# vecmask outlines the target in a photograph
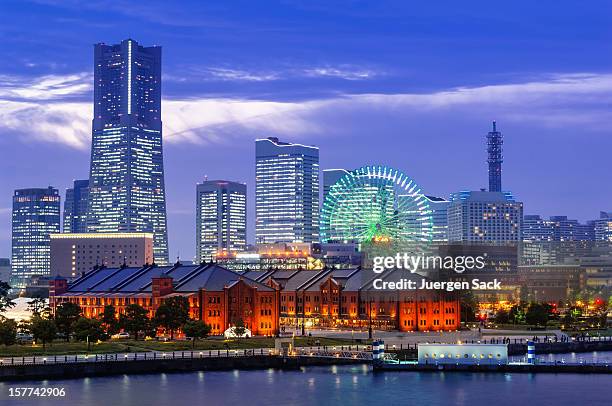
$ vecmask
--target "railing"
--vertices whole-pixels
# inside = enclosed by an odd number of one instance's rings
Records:
[[[79,363],[114,362],[184,359],[216,358],[262,356],[274,356],[285,355],[291,357],[299,356],[306,357],[330,357],[342,359],[360,359],[364,360],[371,359],[371,353],[367,352],[370,347],[363,345],[354,345],[352,346],[340,346],[296,347],[290,352],[284,354],[272,348],[245,349],[233,350],[228,349],[222,350],[165,351],[155,351],[120,353],[94,354],[64,355],[51,355],[12,357],[6,357],[0,358],[0,367],[19,365],[33,365]]]

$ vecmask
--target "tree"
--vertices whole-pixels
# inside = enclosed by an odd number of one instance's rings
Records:
[[[549,318],[550,309],[549,308],[550,306],[546,304],[536,303],[534,302],[529,305],[525,314],[525,319],[528,324],[540,326],[546,326]]]
[[[104,329],[102,325],[102,321],[97,319],[92,319],[81,317],[74,324],[74,335],[77,341],[87,341],[87,350],[89,351],[91,347],[91,342],[105,339],[106,335]]]
[[[465,290],[461,292],[460,297],[461,320],[465,322],[472,322],[476,320],[476,315],[479,305],[472,291],[470,290]]]
[[[7,310],[15,306],[15,304],[11,298],[9,298],[8,294],[11,288],[11,286],[6,282],[0,280],[0,315],[4,313]]]
[[[502,324],[506,324],[510,322],[509,312],[505,310],[500,310],[496,313],[495,318],[496,323]]]
[[[180,296],[177,296],[166,299],[158,308],[155,315],[156,325],[162,327],[170,332],[170,338],[173,340],[174,332],[186,323],[189,318],[189,303],[187,298]]]
[[[246,329],[244,323],[242,319],[239,319],[236,323],[235,327],[234,328],[234,333],[235,333],[237,337],[242,337],[245,335],[246,331]]]
[[[17,323],[12,319],[2,318],[0,321],[0,344],[3,344],[7,346],[15,344],[16,340],[17,328]]]
[[[47,303],[47,299],[40,297],[34,297],[31,301],[27,301],[28,309],[34,316],[38,316],[44,318],[49,318],[51,310]]]
[[[111,305],[106,305],[101,316],[101,321],[104,326],[106,331],[109,335],[116,334],[120,329],[115,307]]]
[[[189,320],[181,327],[186,336],[192,338],[192,348],[194,348],[196,339],[203,338],[207,337],[210,333],[212,329],[210,325],[200,320]]]
[[[142,306],[135,304],[131,304],[126,307],[124,314],[121,315],[119,321],[119,326],[133,336],[135,340],[138,340],[138,335],[140,331],[144,331],[148,329],[149,322],[148,313]]]
[[[55,315],[55,323],[59,331],[64,334],[67,342],[70,340],[70,336],[73,331],[73,326],[76,321],[81,317],[81,307],[74,303],[67,302],[61,304],[56,308]]]
[[[32,318],[28,328],[32,335],[33,335],[36,342],[42,342],[44,350],[46,347],[46,343],[53,341],[57,334],[58,330],[56,324],[53,320],[49,319],[44,319],[37,316],[32,317]]]
[[[523,307],[520,305],[514,305],[510,310],[509,314],[509,318],[512,323],[515,324],[520,324],[525,322],[525,313]]]

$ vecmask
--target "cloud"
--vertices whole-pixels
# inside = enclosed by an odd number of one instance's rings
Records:
[[[279,135],[289,138],[307,135],[311,137],[350,133],[352,122],[383,114],[402,116],[410,114],[445,114],[455,112],[465,115],[486,114],[492,118],[502,114],[506,120],[527,121],[534,125],[595,127],[611,120],[609,106],[612,101],[612,74],[577,73],[568,75],[553,75],[537,80],[520,83],[487,85],[478,87],[463,87],[427,93],[380,94],[350,94],[321,99],[294,102],[224,98],[204,98],[164,99],[163,107],[164,137],[168,143],[220,143],[271,135]],[[23,139],[58,143],[86,151],[91,137],[91,102],[70,101],[72,97],[81,96],[88,90],[85,82],[90,81],[83,73],[65,76],[46,76],[20,85],[15,78],[0,78],[0,131],[6,137],[8,133],[20,135]],[[221,73],[231,76],[242,75],[235,71]]]

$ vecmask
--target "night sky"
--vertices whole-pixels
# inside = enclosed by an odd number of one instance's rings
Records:
[[[11,196],[14,188],[56,186],[63,194],[74,178],[88,178],[92,107],[93,43],[115,43],[129,37],[146,46],[155,44],[163,46],[163,117],[170,256],[189,259],[195,254],[195,186],[204,176],[246,182],[249,188],[249,237],[254,234],[254,139],[268,136],[320,146],[321,168],[353,168],[368,164],[384,164],[404,170],[429,194],[448,197],[449,192],[487,187],[485,136],[495,118],[504,136],[503,190],[511,190],[525,205],[525,214],[566,215],[583,221],[596,218],[600,210],[612,211],[612,2],[604,1],[429,2],[304,0],[300,1],[150,1],[1,0],[0,11],[0,257],[10,256],[10,226]]]

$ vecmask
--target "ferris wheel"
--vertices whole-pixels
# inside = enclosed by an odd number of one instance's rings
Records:
[[[393,241],[431,241],[433,228],[431,211],[428,200],[414,181],[404,173],[396,169],[384,166],[365,166],[349,172],[332,185],[324,200],[321,215],[321,238],[322,242],[343,241],[363,242],[368,241],[380,242]]]

